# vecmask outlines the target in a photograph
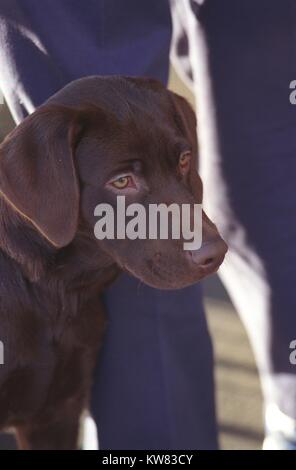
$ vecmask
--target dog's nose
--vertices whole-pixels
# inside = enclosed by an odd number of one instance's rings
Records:
[[[219,267],[223,261],[227,250],[227,244],[219,237],[213,240],[204,242],[199,250],[189,251],[188,254],[191,262],[198,266],[204,275],[214,273]]]

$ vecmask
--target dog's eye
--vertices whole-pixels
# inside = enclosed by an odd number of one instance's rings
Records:
[[[123,189],[132,187],[136,187],[135,186],[134,182],[131,176],[122,176],[113,181],[112,180],[111,185],[117,189]]]
[[[179,168],[182,174],[185,174],[188,170],[190,166],[191,157],[191,153],[188,151],[181,153],[179,160]]]

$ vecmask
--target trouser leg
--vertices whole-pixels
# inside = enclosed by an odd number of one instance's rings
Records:
[[[288,1],[267,0],[242,2],[213,0],[202,2],[183,2],[189,16],[188,29],[191,59],[196,87],[201,149],[201,171],[204,183],[206,212],[218,225],[230,248],[227,258],[220,271],[223,280],[246,326],[255,354],[261,378],[266,406],[274,404],[286,416],[296,420],[296,367],[290,361],[290,344],[296,337],[296,251],[295,247],[296,231],[296,200],[295,183],[296,177],[295,138],[296,108],[289,103],[289,83],[296,77],[296,15],[294,2]]]

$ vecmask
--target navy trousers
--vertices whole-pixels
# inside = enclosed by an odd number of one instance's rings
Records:
[[[295,246],[296,232],[296,107],[290,103],[290,82],[296,78],[296,3],[292,0],[204,0],[171,0],[174,11],[175,30],[179,34],[174,40],[175,50],[173,58],[177,66],[181,66],[192,85],[196,94],[201,149],[200,167],[205,189],[204,204],[209,215],[218,225],[230,248],[227,258],[220,270],[221,277],[248,331],[259,369],[266,407],[275,406],[288,417],[296,420],[296,367],[290,360],[290,345],[296,338],[296,250]]]
[[[195,286],[175,292],[163,292],[141,285],[133,278],[124,275],[106,292],[105,301],[109,317],[109,324],[102,354],[96,373],[92,401],[92,411],[98,427],[100,449],[208,449],[217,447],[214,399],[212,349],[201,301],[200,286]],[[141,1],[137,0],[89,0],[85,2],[74,0],[0,0],[0,78],[1,88],[17,123],[66,83],[81,76],[96,74],[119,74],[153,76],[167,83],[171,32],[171,21],[168,1],[164,0]]]

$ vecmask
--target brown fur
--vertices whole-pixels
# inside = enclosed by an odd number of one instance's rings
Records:
[[[194,113],[183,99],[166,90],[161,84],[153,80],[117,77],[90,77],[73,82],[55,95],[22,123],[9,135],[0,147],[0,338],[5,348],[5,364],[0,366],[0,427],[12,426],[16,428],[20,447],[28,449],[76,449],[79,415],[87,405],[93,367],[104,329],[104,314],[99,295],[123,268],[154,287],[169,288],[183,287],[214,271],[223,260],[225,247],[212,223],[205,217],[204,238],[220,247],[216,264],[208,266],[194,263],[184,255],[180,241],[138,240],[97,241],[94,236],[94,206],[103,201],[114,205],[114,194],[105,187],[107,175],[124,164],[132,171],[136,161],[140,161],[142,179],[146,183],[133,200],[147,205],[151,202],[202,202],[202,185],[196,170],[197,148]],[[178,158],[183,146],[190,148],[192,155],[190,172],[184,180],[178,172]]]

